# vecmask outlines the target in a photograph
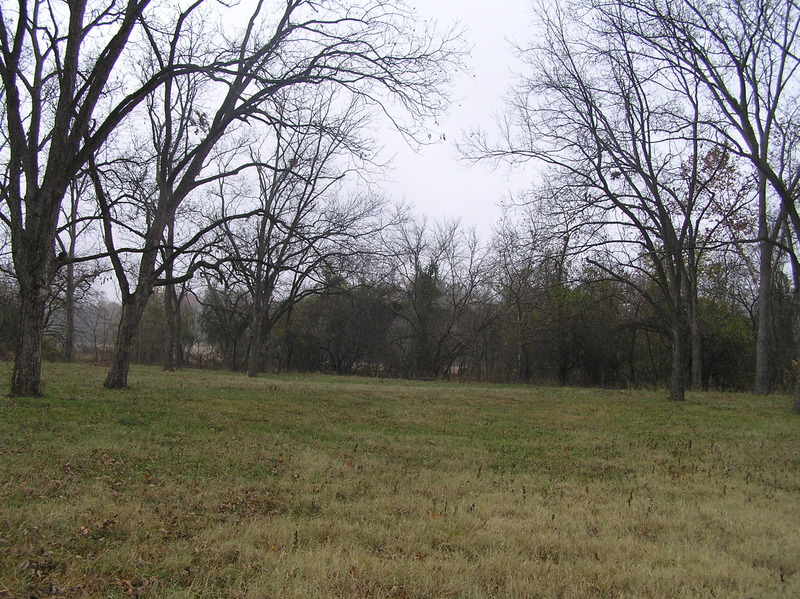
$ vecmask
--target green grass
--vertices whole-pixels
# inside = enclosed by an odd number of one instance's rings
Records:
[[[327,377],[270,376],[252,380],[238,374],[201,371],[166,373],[150,368],[133,368],[128,391],[103,390],[104,370],[85,365],[45,365],[45,399],[0,399],[0,597],[304,598],[433,597],[478,598],[800,598],[800,418],[790,415],[788,398],[715,393],[693,394],[681,406],[665,401],[663,392],[488,386]],[[11,366],[0,363],[0,384],[7,385]]]

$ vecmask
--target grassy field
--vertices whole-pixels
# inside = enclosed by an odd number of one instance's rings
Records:
[[[305,598],[793,598],[800,597],[800,418],[791,415],[787,398],[713,393],[691,395],[683,406],[666,402],[663,392],[510,387],[324,377],[267,377],[251,380],[239,374],[134,368],[129,391],[102,390],[103,369],[87,366],[45,365],[46,399],[0,399],[0,597]],[[6,393],[10,366],[0,363],[0,393]]]

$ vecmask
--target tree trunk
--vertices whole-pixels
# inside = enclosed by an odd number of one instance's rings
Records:
[[[65,325],[64,352],[63,356],[65,361],[69,363],[73,361],[74,357],[75,301],[75,283],[74,264],[70,262],[67,266],[65,297]],[[74,257],[74,252],[70,257]]]
[[[19,232],[13,252],[14,265],[19,287],[20,313],[19,318],[19,327],[14,366],[11,383],[10,395],[20,397],[34,397],[42,395],[41,374],[41,367],[46,307],[54,272],[53,239],[47,226],[36,228],[42,223],[33,223],[29,228],[34,230],[30,237],[25,238],[25,232]]]
[[[77,227],[78,205],[80,193],[75,183],[71,183],[69,188],[70,194],[70,200],[69,225],[67,229],[69,242],[67,250],[68,263],[66,267],[65,316],[64,359],[68,363],[74,360],[75,316],[75,303],[76,287],[74,258],[75,260],[78,231]]]
[[[10,395],[18,397],[35,397],[42,395],[41,380],[41,366],[46,302],[47,292],[39,285],[30,286],[20,283],[20,304],[19,329]]]
[[[685,378],[684,373],[685,341],[682,315],[680,312],[672,316],[672,359],[670,380],[669,399],[672,401],[684,401],[685,397]]]
[[[762,239],[759,245],[759,266],[758,299],[756,333],[756,365],[754,387],[754,392],[762,396],[772,392],[770,368],[771,364],[771,342],[770,335],[772,304],[772,266],[774,246],[767,239]]]
[[[173,284],[165,285],[164,292],[164,304],[166,327],[165,344],[164,371],[174,371],[182,365],[181,362],[182,355],[180,343],[181,335],[181,323],[180,300]]]
[[[140,322],[146,306],[152,288],[148,288],[148,293],[135,292],[123,299],[120,320],[115,347],[110,370],[104,383],[105,387],[111,389],[120,389],[126,387],[134,341],[137,335]]]
[[[173,372],[180,366],[181,354],[181,328],[180,299],[174,283],[167,283],[164,288],[164,296],[163,301],[166,325],[165,350],[163,371]],[[165,272],[165,276],[168,280],[173,278],[174,274],[173,250],[174,244],[175,222],[171,220],[166,227],[166,243],[169,254],[166,258],[167,266]]]
[[[768,203],[768,189],[766,177],[763,172],[759,172],[758,189],[758,225],[759,253],[758,300],[756,330],[756,365],[754,387],[754,393],[761,395],[771,394],[772,388],[771,364],[772,360],[771,334],[773,302],[772,298],[774,241],[778,237],[782,221],[785,217],[782,210],[771,228],[769,224]]]
[[[263,339],[262,335],[263,331],[264,313],[258,306],[255,306],[251,325],[249,351],[247,369],[247,376],[253,378],[257,377],[262,370],[263,361],[262,356],[262,351]]]

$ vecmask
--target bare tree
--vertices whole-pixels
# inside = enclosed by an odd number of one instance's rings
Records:
[[[246,343],[246,333],[248,326],[250,307],[250,299],[244,290],[238,289],[220,289],[215,281],[207,281],[207,286],[202,296],[199,300],[202,307],[200,318],[205,343],[232,371],[240,368],[240,359],[244,354],[243,348]]]
[[[424,221],[404,223],[396,229],[396,238],[391,242],[396,254],[394,285],[397,291],[396,311],[399,322],[396,328],[394,344],[400,348],[406,374],[410,377],[442,378],[450,375],[460,360],[466,357],[473,336],[489,325],[489,320],[484,320],[478,325],[470,320],[473,310],[484,298],[483,292],[487,289],[487,250],[481,244],[474,230],[463,230],[458,221],[430,224]]]
[[[181,303],[187,291],[187,281],[181,284],[175,283],[174,261],[171,256],[165,256],[161,259],[167,266],[165,270],[165,282],[163,292],[163,298],[166,328],[165,333],[164,363],[163,370],[171,373],[183,364],[183,351],[181,343],[182,332]],[[175,222],[167,223],[163,252],[168,254],[175,246]]]
[[[275,99],[271,132],[262,145],[268,147],[269,157],[262,158],[254,148],[251,153],[258,177],[254,204],[242,195],[230,202],[223,184],[219,193],[225,239],[221,246],[223,254],[231,258],[225,268],[228,286],[240,281],[252,300],[247,374],[253,378],[265,368],[266,342],[273,327],[301,299],[315,293],[323,286],[325,273],[332,269],[340,270],[360,254],[375,251],[369,242],[391,221],[384,216],[393,212],[381,198],[355,189],[352,175],[366,166],[374,153],[373,144],[360,138],[367,122],[362,101],[356,99],[345,105],[331,86],[321,86],[294,96],[283,94]],[[251,211],[253,216],[240,220],[227,220],[228,215]]]
[[[609,30],[591,13],[579,15],[566,9],[540,7],[539,14],[544,34],[541,43],[523,50],[533,72],[522,80],[511,99],[503,143],[495,146],[480,135],[473,136],[472,156],[535,162],[547,165],[549,182],[540,195],[549,199],[549,207],[562,213],[569,228],[592,232],[585,249],[596,253],[591,263],[608,276],[638,288],[656,307],[663,308],[670,328],[672,359],[669,399],[683,401],[685,386],[687,304],[696,301],[696,272],[699,254],[710,241],[700,232],[717,227],[724,214],[719,215],[711,188],[719,173],[703,168],[703,155],[716,146],[710,130],[697,120],[700,104],[696,86],[687,77],[664,77],[658,63],[643,54],[639,39],[619,30]],[[639,283],[644,274],[657,285],[658,298]]]
[[[82,0],[66,3],[49,0],[21,1],[14,8],[7,5],[0,7],[0,74],[3,84],[3,103],[2,148],[4,168],[0,185],[1,219],[11,232],[13,260],[20,296],[19,334],[11,387],[11,395],[32,396],[41,394],[41,355],[46,302],[55,270],[61,266],[54,247],[60,207],[69,184],[119,124],[163,80],[164,72],[157,72],[136,87],[121,87],[114,77],[133,31],[145,18],[149,0],[111,0],[92,2]]]
[[[506,314],[513,324],[509,332],[513,355],[512,377],[515,382],[529,382],[531,377],[526,340],[533,300],[531,292],[536,271],[540,261],[537,253],[539,241],[534,231],[520,225],[514,217],[510,217],[508,207],[500,229],[495,233],[492,244],[494,274],[492,279],[496,287]]]
[[[539,336],[549,336],[556,323],[555,314],[544,327],[537,322],[537,312],[548,311],[552,306],[549,299],[557,289],[565,290],[573,277],[571,264],[575,259],[573,251],[584,244],[578,240],[581,233],[579,229],[569,227],[574,221],[567,213],[566,220],[553,213],[545,214],[536,203],[527,198],[516,198],[515,203],[506,206],[502,225],[495,233],[492,245],[492,280],[497,290],[509,326],[506,338],[513,341],[511,366],[512,378],[529,383],[533,375],[532,364],[534,357],[533,339],[538,331]],[[556,332],[553,346],[560,344],[565,340]],[[558,347],[551,347],[551,353],[559,354]],[[557,356],[551,356],[556,361],[563,363]]]
[[[788,218],[792,232],[792,246],[800,242],[800,217],[797,204],[800,167],[798,160],[798,108],[800,9],[793,0],[737,0],[720,4],[704,0],[620,0],[616,2],[591,2],[609,28],[636,38],[645,52],[665,67],[696,83],[704,94],[705,105],[701,118],[724,138],[726,146],[751,162],[758,172],[758,240],[760,247],[759,319],[757,345],[756,392],[768,393],[770,296],[772,285],[772,255],[780,228],[780,220],[770,222],[769,196],[774,194]],[[795,397],[794,411],[800,411],[800,384]]]
[[[106,241],[122,291],[123,311],[115,356],[105,386],[125,387],[130,359],[130,346],[148,298],[155,286],[189,279],[203,261],[194,261],[184,273],[167,275],[177,259],[223,223],[213,220],[188,233],[164,253],[164,237],[184,201],[203,187],[257,165],[242,153],[237,160],[213,160],[247,144],[246,138],[231,142],[231,131],[237,127],[241,135],[248,135],[247,123],[271,123],[278,117],[271,112],[274,97],[288,89],[313,88],[324,84],[338,88],[342,95],[359,98],[392,114],[396,125],[408,133],[402,114],[416,118],[436,113],[444,106],[443,84],[448,80],[447,66],[460,56],[449,33],[443,36],[409,27],[413,14],[397,1],[375,0],[357,5],[334,1],[286,0],[280,13],[273,14],[259,1],[241,33],[218,53],[196,28],[202,24],[190,13],[199,3],[178,14],[173,26],[145,28],[153,63],[143,65],[143,71],[175,71],[178,64],[200,64],[204,68],[169,78],[149,103],[148,118],[154,166],[144,168],[146,195],[135,199],[147,215],[146,225],[135,253],[139,254],[135,286],[127,283],[128,274],[113,240],[113,225],[125,224],[118,214],[111,214],[112,195],[101,190],[110,177],[95,176],[99,196],[106,206]],[[225,167],[215,171],[209,167],[211,162]]]
[[[88,177],[83,176],[72,181],[68,187],[67,200],[62,207],[56,242],[59,252],[57,257],[63,264],[62,269],[56,272],[51,291],[52,299],[50,304],[56,307],[63,315],[60,323],[63,328],[63,356],[65,361],[70,362],[74,359],[78,323],[76,319],[80,307],[90,294],[90,289],[97,279],[108,269],[96,256],[98,252],[94,247],[99,241],[99,236],[95,226],[99,219],[90,189],[91,183]]]

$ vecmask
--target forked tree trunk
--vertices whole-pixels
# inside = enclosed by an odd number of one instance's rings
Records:
[[[126,388],[131,359],[132,351],[142,317],[150,294],[138,291],[131,294],[123,300],[119,326],[110,370],[104,383],[105,388],[118,389]]]

